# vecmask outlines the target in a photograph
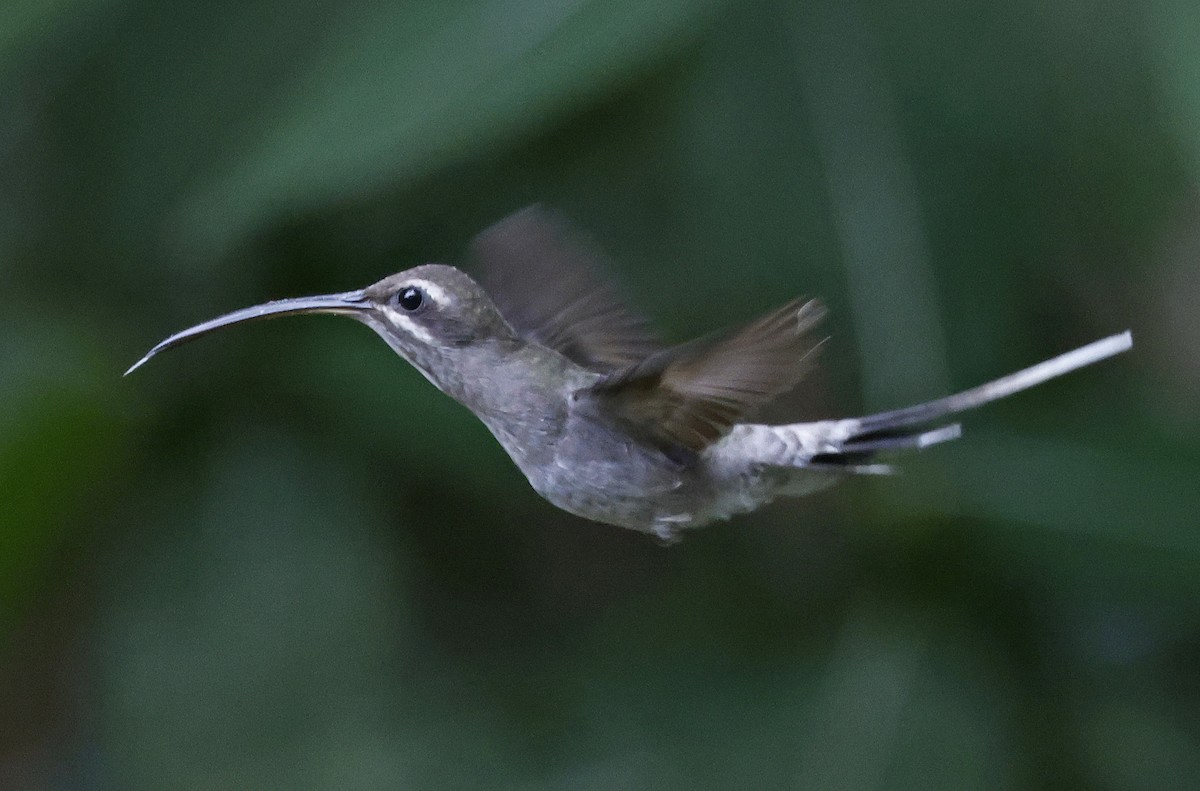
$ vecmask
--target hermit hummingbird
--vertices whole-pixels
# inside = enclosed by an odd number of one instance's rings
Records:
[[[521,210],[477,235],[471,249],[481,275],[479,283],[455,267],[434,263],[416,266],[357,291],[273,301],[212,319],[164,339],[128,370],[126,375],[160,352],[226,326],[257,319],[316,313],[344,315],[367,325],[438,388],[471,410],[489,429],[539,494],[557,507],[585,518],[653,534],[672,542],[682,531],[755,509],[780,496],[800,496],[820,490],[847,476],[886,473],[893,468],[876,460],[878,454],[919,449],[960,437],[960,424],[947,418],[1131,349],[1130,331],[1104,338],[990,383],[911,407],[860,417],[776,425],[748,422],[755,410],[796,385],[822,342],[813,332],[826,311],[817,300],[794,300],[739,329],[676,346],[661,345],[643,320],[627,308],[604,276],[601,257],[592,244],[555,213],[537,206]]]

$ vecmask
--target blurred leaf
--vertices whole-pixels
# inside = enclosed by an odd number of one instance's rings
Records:
[[[18,50],[44,40],[85,17],[106,7],[111,8],[119,4],[123,0],[5,0],[0,13],[0,66],[4,65],[6,57]]]
[[[1160,86],[1167,106],[1167,119],[1178,142],[1191,164],[1193,180],[1200,178],[1200,60],[1195,55],[1200,46],[1200,6],[1190,0],[1156,0],[1148,6],[1147,20],[1154,46],[1149,47],[1156,66],[1155,75]]]
[[[945,613],[919,614],[910,606],[896,608],[893,603],[862,601],[849,608],[843,630],[826,662],[819,687],[804,717],[804,748],[797,761],[797,787],[831,789],[1013,789],[1017,767],[1010,761],[1006,718],[1012,706],[994,686],[985,646],[967,644],[963,638],[965,624],[948,619]]]
[[[10,318],[0,338],[0,493],[0,625],[4,624],[18,604],[20,592],[36,577],[37,570],[68,535],[67,529],[91,496],[97,496],[119,480],[122,420],[113,406],[118,378],[90,342],[79,342],[84,331],[40,321],[20,322]]]
[[[1164,791],[1194,788],[1200,773],[1200,744],[1166,713],[1172,706],[1170,700],[1158,700],[1156,708],[1164,710],[1161,714],[1146,705],[1146,699],[1096,702],[1084,712],[1081,731],[1084,741],[1084,751],[1091,764],[1091,778],[1098,789],[1117,791],[1144,789],[1148,791]]]
[[[397,777],[408,754],[383,737],[399,694],[403,699],[399,662],[412,650],[406,605],[398,597],[402,576],[385,524],[337,465],[266,429],[226,429],[205,475],[157,475],[145,498],[128,502],[124,516],[142,549],[135,556],[118,548],[105,558],[107,572],[99,594],[107,601],[96,625],[95,649],[102,680],[104,745],[114,758],[117,786],[124,788],[206,788],[237,778],[259,789],[343,787],[335,779],[357,765],[351,776]]]
[[[724,0],[558,0],[554,3],[525,3],[512,0],[481,0],[477,3],[369,4],[348,7],[337,19],[320,23],[328,33],[323,46],[312,47],[286,95],[257,109],[257,128],[247,144],[182,212],[181,244],[199,243],[208,251],[220,250],[276,213],[293,214],[324,206],[389,184],[410,183],[449,164],[503,148],[634,79],[653,63],[698,37]]]
[[[1088,539],[1183,553],[1194,561],[1200,556],[1200,535],[1195,516],[1200,513],[1200,490],[1192,484],[1200,475],[1200,470],[1133,451],[1121,452],[1050,439],[1004,435],[973,429],[963,439],[964,447],[955,450],[955,463],[950,473],[955,495],[947,509],[964,515],[995,519],[1057,531],[1068,531]]]

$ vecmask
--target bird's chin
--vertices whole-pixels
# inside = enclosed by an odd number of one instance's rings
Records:
[[[438,348],[414,339],[395,328],[393,323],[382,317],[369,312],[348,314],[371,329],[399,356],[415,368],[427,379],[444,392],[447,392],[445,387],[431,372],[436,359],[440,357]]]

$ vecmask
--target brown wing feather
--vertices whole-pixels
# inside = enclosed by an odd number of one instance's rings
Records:
[[[588,391],[596,407],[639,436],[659,446],[699,452],[747,417],[751,412],[794,386],[806,371],[810,355],[821,344],[807,335],[826,313],[820,302],[795,300],[732,334],[716,340],[703,340],[668,349],[608,376]]]
[[[597,370],[608,371],[640,361],[661,348],[644,320],[625,308],[616,291],[606,282],[604,257],[562,217],[542,207],[533,205],[502,220],[477,235],[470,250],[479,269],[481,282],[506,320],[525,338],[554,349],[580,365]]]

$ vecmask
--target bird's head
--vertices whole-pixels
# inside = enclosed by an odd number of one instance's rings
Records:
[[[369,326],[399,354],[440,387],[446,390],[446,377],[465,375],[457,361],[471,356],[482,347],[502,348],[519,341],[481,286],[460,270],[443,264],[425,264],[390,276],[364,289],[343,293],[278,300],[236,311],[210,320],[170,336],[155,346],[125,373],[131,373],[157,354],[222,328],[250,321],[285,316],[322,313],[349,316]]]

